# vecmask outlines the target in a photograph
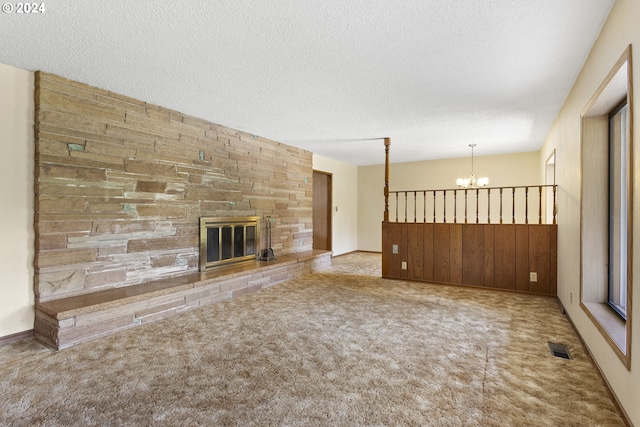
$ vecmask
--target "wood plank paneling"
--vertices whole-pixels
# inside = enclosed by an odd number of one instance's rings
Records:
[[[504,225],[494,227],[494,234],[495,238],[494,245],[495,273],[495,287],[505,289],[515,289],[515,279],[516,275],[515,264],[515,227],[511,225]]]
[[[529,292],[529,259],[528,255],[529,247],[529,225],[515,225],[516,242],[515,259],[516,272],[515,289],[520,291]]]
[[[549,294],[552,295],[557,295],[557,254],[558,250],[557,245],[557,227],[555,226],[550,227],[549,250],[550,279]]]
[[[399,248],[399,252],[400,262],[397,263],[400,270],[399,277],[406,279],[408,278],[408,267],[402,268],[402,262],[406,262],[408,266],[408,224],[402,224],[401,229],[401,238]]]
[[[484,286],[491,287],[495,287],[495,237],[494,233],[495,225],[483,225],[484,237]]]
[[[463,284],[462,275],[462,256],[463,246],[462,239],[463,235],[462,230],[462,224],[452,224],[450,227],[450,282],[457,284]]]
[[[557,292],[557,225],[471,224],[383,223],[383,277],[402,278],[413,280],[489,287],[552,295]],[[535,285],[529,282],[529,271],[538,272],[538,281]],[[398,244],[398,254],[392,254],[392,244]],[[401,268],[402,260],[408,263],[406,271]]]
[[[474,224],[467,224],[462,226],[462,283],[479,286],[484,286],[484,225]]]
[[[550,284],[549,277],[550,273],[549,256],[549,227],[529,226],[529,246],[528,250],[529,266],[529,271],[537,273],[537,282],[529,282],[529,291],[537,293],[550,294]]]
[[[424,260],[424,233],[422,224],[407,224],[408,240],[408,250],[407,257],[408,263],[407,278],[411,280],[423,280]]]
[[[385,277],[398,278],[403,278],[403,271],[401,268],[401,264],[403,255],[406,255],[406,235],[406,224],[402,223],[385,223],[387,227],[387,235],[388,239],[386,247],[382,250],[389,254],[388,261],[388,275]],[[398,245],[398,254],[393,254],[393,245]]]
[[[390,272],[390,265],[392,257],[392,246],[391,242],[393,234],[394,234],[393,229],[396,224],[388,222],[382,222],[382,267],[381,265],[382,273],[382,277],[391,277]]]
[[[423,224],[423,233],[424,255],[423,259],[424,265],[423,280],[428,281],[434,281],[434,224]]]
[[[433,281],[449,283],[450,281],[450,224],[433,224],[434,234],[434,246],[433,256],[434,264],[433,268],[434,270]]]

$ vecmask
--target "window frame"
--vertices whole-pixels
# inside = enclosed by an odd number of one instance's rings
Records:
[[[610,346],[626,368],[630,370],[631,361],[633,257],[633,188],[634,165],[633,107],[631,45],[629,45],[584,108],[581,115],[580,186],[580,207],[581,211],[580,234],[580,306]],[[627,103],[629,176],[627,192],[627,277],[626,320],[622,319],[609,305],[609,141],[609,115],[625,98]]]
[[[609,114],[609,155],[608,160],[609,176],[608,237],[609,253],[608,264],[609,268],[608,277],[608,291],[607,302],[611,309],[626,322],[627,291],[631,284],[627,280],[629,272],[629,254],[628,241],[630,232],[631,198],[629,191],[631,183],[631,169],[628,112],[628,101],[626,96]],[[622,123],[619,129],[616,128],[615,120],[624,110],[624,114],[619,118]],[[615,148],[618,141],[624,153],[618,153]],[[616,245],[620,248],[620,254],[616,256]],[[622,277],[618,278],[615,273],[617,270]],[[616,292],[623,296],[619,298],[615,297]]]

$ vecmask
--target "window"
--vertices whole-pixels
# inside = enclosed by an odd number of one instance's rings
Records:
[[[631,46],[629,46],[587,104],[581,116],[581,236],[580,305],[626,367],[630,370],[632,308],[630,302],[633,267],[632,258],[633,155],[632,118],[633,101],[631,80]]]
[[[608,263],[609,267],[608,282],[608,305],[626,321],[627,316],[626,311],[627,302],[628,234],[630,230],[628,226],[629,213],[630,161],[628,139],[627,102],[626,98],[609,115],[609,219],[608,223],[609,233],[609,256]]]

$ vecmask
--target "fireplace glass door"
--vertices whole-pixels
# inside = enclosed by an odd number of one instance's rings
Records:
[[[200,271],[205,271],[216,266],[247,260],[255,259],[257,252],[257,242],[259,222],[257,217],[243,217],[241,218],[201,218],[200,223],[201,228],[200,233],[201,238],[200,247]]]

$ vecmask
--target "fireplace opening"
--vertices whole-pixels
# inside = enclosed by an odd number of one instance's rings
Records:
[[[258,254],[259,226],[259,217],[238,217],[228,218],[204,217],[200,219],[200,271],[206,271],[217,266],[250,260],[255,260]]]

